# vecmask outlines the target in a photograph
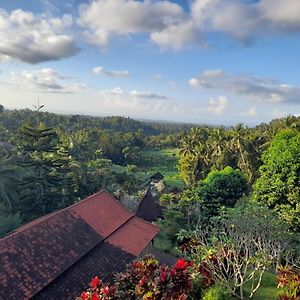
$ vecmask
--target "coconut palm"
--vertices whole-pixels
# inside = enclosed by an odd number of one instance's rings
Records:
[[[183,156],[190,155],[198,155],[199,153],[199,149],[207,148],[206,147],[206,145],[209,134],[207,128],[205,127],[195,127],[190,130],[188,134],[184,136],[181,140],[181,144],[182,146],[180,151],[179,154]]]
[[[230,144],[230,146],[233,152],[235,152],[238,156],[238,164],[242,171],[249,176],[250,170],[248,158],[248,148],[247,139],[248,131],[246,127],[245,128],[243,124],[238,124],[238,125],[232,128],[230,132],[231,139]]]
[[[179,153],[180,155],[184,157],[188,155],[195,155],[195,143],[193,139],[191,139],[189,135],[182,137],[181,141],[181,147]]]
[[[209,151],[210,155],[214,158],[214,160],[221,156],[221,155],[225,149],[229,148],[228,139],[228,137],[224,128],[216,128],[211,131],[209,142]]]
[[[281,119],[279,123],[280,123],[281,128],[285,128],[283,129],[290,128],[296,128],[297,126],[297,117],[296,117],[292,115],[288,115],[287,117]]]

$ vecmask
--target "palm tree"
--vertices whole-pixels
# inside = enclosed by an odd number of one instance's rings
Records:
[[[229,148],[228,140],[228,136],[226,134],[226,130],[225,132],[224,128],[216,128],[211,131],[209,142],[209,153],[214,159],[214,160],[221,156],[221,155],[225,149]]]
[[[263,130],[260,137],[261,144],[260,146],[260,150],[263,151],[267,149],[270,144],[270,143],[276,134],[278,133],[279,129],[275,124],[269,124],[271,125],[267,125]]]
[[[188,155],[195,155],[195,144],[193,140],[191,139],[189,135],[182,137],[181,141],[181,145],[182,145],[180,149],[179,154],[184,157]]]
[[[294,116],[290,114],[286,117],[281,119],[279,123],[280,124],[282,128],[286,129],[287,128],[296,128],[297,126],[297,117]]]
[[[190,155],[198,155],[199,153],[199,149],[206,148],[206,145],[209,134],[207,128],[205,127],[194,127],[196,128],[191,128],[191,129],[188,134],[184,136],[181,140],[181,142],[182,146],[180,151],[179,154],[183,156]]]
[[[230,133],[231,137],[230,145],[232,150],[233,151],[237,153],[239,157],[239,163],[238,163],[242,171],[249,175],[250,170],[249,167],[249,162],[247,158],[248,153],[247,136],[248,133],[247,128],[245,128],[243,124],[239,124],[232,128]]]

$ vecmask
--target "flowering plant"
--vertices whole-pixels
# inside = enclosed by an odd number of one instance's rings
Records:
[[[115,300],[119,299],[116,294],[116,289],[114,285],[109,286],[109,285],[104,284],[98,277],[99,276],[96,276],[91,280],[90,284],[90,288],[86,291],[82,292],[81,296],[76,299],[81,300]]]
[[[133,262],[128,266],[125,272],[117,274],[113,285],[105,285],[97,276],[92,279],[90,283],[90,287],[87,291],[83,292],[77,300],[122,300],[120,299],[159,300],[161,299],[170,300],[174,299],[183,300],[187,299],[189,294],[192,290],[193,286],[192,285],[191,270],[192,264],[183,259],[179,259],[174,266],[160,266],[157,260],[150,256],[149,256],[141,260]]]

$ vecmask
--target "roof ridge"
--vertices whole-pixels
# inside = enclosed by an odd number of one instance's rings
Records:
[[[112,235],[122,227],[126,224],[133,218],[135,217],[135,215],[131,215],[127,220],[118,227],[115,229],[106,237],[101,241],[98,243],[98,244],[105,241]]]
[[[133,218],[137,217],[135,215],[131,213],[131,216],[123,223],[112,231],[109,235],[102,239],[92,247],[86,252],[80,256],[79,257],[79,258],[72,263],[65,269],[49,282],[48,285],[55,281],[55,280],[65,272],[67,271],[74,265],[78,262],[85,257],[98,246],[102,243],[106,241],[108,238],[122,227]],[[81,203],[81,202],[86,200],[101,193],[104,193],[108,195],[114,200],[119,203],[122,208],[125,208],[117,199],[110,194],[103,190],[102,190],[86,198],[81,201],[70,206],[70,208],[77,204]],[[80,217],[84,222],[86,224],[93,230],[97,233],[98,236],[102,237],[91,225],[86,222],[86,220],[81,217]],[[34,294],[33,296],[35,296],[39,293],[45,288],[43,287],[40,291]],[[71,211],[71,213],[77,215],[75,211]]]
[[[157,225],[149,222],[135,215],[134,216],[134,217],[149,225],[153,225],[151,226],[155,227],[160,230],[160,227]]]
[[[123,248],[110,242],[110,239],[115,239],[118,235],[118,231],[122,232],[123,239],[127,240],[126,230],[130,230],[130,224],[133,223],[140,222],[141,232],[142,234],[144,230],[150,234],[152,239],[152,232],[159,232],[159,227],[156,226],[139,218],[123,206],[121,202],[111,194],[103,190],[98,192],[67,207],[45,215],[22,226],[14,232],[1,239],[0,240],[1,243],[6,244],[9,240],[11,238],[12,243],[17,243],[20,238],[28,233],[37,231],[41,236],[45,231],[38,232],[38,228],[41,227],[45,229],[49,225],[59,223],[64,216],[69,216],[72,220],[70,230],[74,231],[75,227],[72,224],[79,223],[75,220],[82,220],[82,226],[88,226],[96,234],[89,236],[89,240],[92,236],[92,238],[85,249],[79,249],[75,248],[75,253],[73,258],[65,261],[52,275],[47,277],[46,284],[42,284],[40,289],[30,289],[33,297],[38,294],[48,285],[54,282],[60,276],[67,272],[70,268],[86,258],[96,247],[103,247],[108,244],[110,244],[122,250]],[[110,224],[102,234],[97,228],[99,221],[96,216],[98,215],[98,210],[93,210],[93,206],[97,207],[99,206],[111,211],[115,221],[116,222],[108,223],[110,219],[105,217],[106,213],[99,211],[100,215],[104,218],[106,224]],[[91,216],[98,221],[94,224],[93,222],[89,222],[89,213],[86,214],[87,218],[85,216],[86,209],[92,209],[92,213]],[[126,250],[128,253],[133,254],[136,258],[136,254]],[[35,279],[30,279],[32,283],[34,283]],[[62,226],[60,230],[64,231]]]
[[[130,215],[134,216],[134,213],[133,213],[129,210],[117,199],[112,195],[109,193],[103,190],[103,191],[100,192],[104,192],[106,194],[115,201],[118,205],[119,206],[123,209],[127,211]]]
[[[25,232],[34,226],[42,223],[49,219],[51,217],[53,217],[63,212],[64,211],[68,211],[75,207],[76,206],[81,204],[87,200],[100,194],[104,193],[110,196],[112,196],[104,190],[102,190],[98,192],[91,195],[86,198],[82,199],[79,201],[69,206],[64,208],[47,214],[31,221],[17,228],[12,232],[4,237],[0,239],[0,241],[13,236],[19,233],[24,232]],[[31,226],[26,226],[33,222],[37,222]],[[77,216],[77,214],[71,212],[72,214]],[[114,197],[111,198],[115,199],[117,203],[118,201]]]

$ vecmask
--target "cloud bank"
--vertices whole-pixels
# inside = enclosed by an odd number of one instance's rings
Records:
[[[125,36],[135,34],[147,34],[153,42],[159,45],[163,48],[168,48],[177,49],[182,48],[186,43],[188,45],[200,42],[199,32],[193,21],[180,5],[167,1],[145,1],[123,0],[97,0],[80,7],[80,16],[78,22],[85,30],[85,36],[89,42],[101,46],[107,45],[110,39],[115,36]]]
[[[205,70],[200,76],[189,79],[189,84],[193,87],[199,87],[211,89],[215,89],[232,92],[238,95],[246,96],[250,99],[261,102],[273,103],[281,103],[300,104],[300,87],[291,85],[272,79],[264,79],[244,74],[235,74],[227,73],[221,70]]]
[[[59,93],[63,94],[70,93],[76,93],[84,91],[88,89],[88,87],[86,84],[73,82],[72,77],[62,75],[57,72],[51,68],[43,68],[43,69],[27,71],[25,70],[19,73],[13,72],[11,74],[8,83],[11,86],[15,89],[28,90],[41,92],[48,93]]]
[[[142,34],[146,34],[152,42],[163,48],[169,48],[177,50],[187,46],[206,44],[207,33],[216,32],[221,32],[247,45],[253,42],[256,38],[264,36],[300,32],[300,0],[262,0],[253,2],[237,0],[195,0],[190,2],[189,10],[185,11],[181,6],[170,1],[158,1],[150,0],[146,1],[126,0],[97,0],[80,7],[80,15],[77,23],[84,28],[85,36],[88,41],[101,47],[106,46],[112,37]]]
[[[19,9],[9,12],[0,8],[0,62],[16,60],[32,64],[48,61],[58,60],[75,55],[79,50],[75,43],[74,30],[76,30],[76,38],[101,47],[106,47],[113,38],[137,35],[145,37],[162,49],[168,49],[179,50],[186,47],[207,45],[210,33],[219,32],[239,41],[245,45],[249,45],[258,38],[283,34],[300,33],[300,0],[265,0],[253,1],[231,0],[195,0],[190,2],[188,10],[169,0],[162,1],[148,0],[141,1],[133,0],[95,0],[79,6],[79,12],[75,22],[71,15],[59,15],[55,17],[43,14],[37,14]]]
[[[104,100],[104,107],[117,111],[123,112],[128,111],[136,113],[146,112],[157,113],[161,113],[166,111],[169,104],[164,101],[170,98],[168,96],[162,95],[146,92],[139,92],[135,90],[131,91],[125,91],[119,87],[112,90],[104,91],[100,91],[101,98],[105,99]]]

